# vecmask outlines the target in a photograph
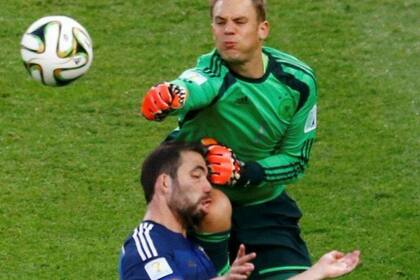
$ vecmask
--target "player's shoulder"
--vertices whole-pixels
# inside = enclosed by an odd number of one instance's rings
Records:
[[[139,226],[135,228],[122,247],[121,262],[121,274],[123,279],[130,278],[125,276],[134,274],[142,279],[141,277],[146,277],[143,279],[161,279],[157,277],[173,274],[173,270],[170,265],[168,258],[173,252],[172,244],[177,241],[177,235],[159,224],[149,221],[143,221]],[[159,271],[155,270],[159,267]]]
[[[188,84],[192,83],[199,86],[205,86],[209,85],[213,88],[217,89],[223,82],[225,76],[229,71],[219,54],[214,50],[211,52],[203,55],[198,58],[196,66],[185,71],[179,76],[179,79]]]
[[[208,79],[213,78],[222,78],[229,71],[220,55],[215,49],[210,52],[200,56],[197,60],[196,66],[195,67],[184,72],[184,74],[193,73],[197,73]]]
[[[314,70],[307,64],[301,60],[294,56],[285,52],[270,47],[264,46],[263,51],[274,59],[285,71],[294,73],[298,72],[300,75],[304,76],[308,75],[310,77],[314,80],[316,80]]]
[[[156,223],[149,221],[142,221],[139,226],[135,228],[131,236],[127,240],[124,244],[125,254],[136,261],[145,262],[151,259],[166,255],[171,252],[171,244],[172,239],[177,239],[176,234],[170,231],[164,227]]]

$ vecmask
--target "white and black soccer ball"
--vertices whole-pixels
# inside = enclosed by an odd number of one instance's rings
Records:
[[[50,86],[60,86],[65,85],[75,80],[85,74],[91,65],[93,58],[92,40],[84,27],[72,18],[64,16],[47,16],[37,20],[27,29],[22,38],[21,43],[21,55],[25,66],[31,76],[36,80]]]

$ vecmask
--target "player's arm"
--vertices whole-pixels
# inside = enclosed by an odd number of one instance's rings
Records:
[[[317,93],[315,81],[308,75],[301,78],[308,87],[308,94],[306,99],[303,99],[301,106],[297,110],[291,121],[286,133],[279,143],[278,149],[272,156],[259,160],[256,163],[262,168],[258,171],[261,172],[260,177],[263,181],[272,182],[278,182],[284,184],[292,183],[302,176],[308,164],[311,148],[315,138],[316,130],[316,109]]]
[[[253,162],[242,162],[234,155],[234,151],[230,151],[223,152],[221,148],[209,149],[207,159],[209,170],[210,180],[213,184],[220,185],[245,186],[249,184],[253,185],[257,185],[264,181],[267,182],[278,182],[284,184],[289,184],[301,177],[308,164],[311,147],[315,138],[316,126],[316,87],[315,82],[311,77],[307,76],[305,81],[309,86],[307,98],[297,110],[291,121],[287,131],[281,141],[277,150],[272,156]]]
[[[186,71],[176,80],[169,82],[163,82],[151,87],[145,95],[141,107],[141,113],[146,119],[160,121],[170,114],[181,113],[185,115],[188,111],[199,109],[209,105],[217,95],[217,82],[215,83],[208,77],[198,69],[191,69]]]
[[[347,254],[337,251],[332,251],[323,255],[319,260],[319,261],[306,271],[291,278],[288,280],[316,280],[333,278],[342,276],[353,271],[359,263],[360,259],[360,251],[356,250]]]

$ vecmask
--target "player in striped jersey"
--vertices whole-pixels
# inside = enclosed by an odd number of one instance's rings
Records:
[[[168,83],[163,83],[151,88],[144,98],[141,110],[147,120],[163,120],[168,114],[177,114],[179,118],[179,128],[171,134],[172,138],[187,141],[199,141],[208,136],[227,146],[233,151],[230,158],[208,157],[211,182],[224,192],[233,203],[233,225],[230,237],[230,251],[234,253],[242,242],[258,255],[255,261],[256,270],[252,275],[253,279],[284,279],[310,268],[311,262],[306,245],[300,236],[299,221],[302,215],[295,201],[289,197],[285,190],[285,186],[301,178],[308,165],[311,148],[316,134],[317,90],[315,76],[311,68],[293,56],[263,45],[269,33],[269,25],[265,17],[265,0],[211,0],[212,28],[216,49],[198,59],[196,67],[187,70],[176,79]],[[226,246],[228,236],[217,238],[220,242],[205,238],[211,236],[199,234],[199,239],[220,271],[226,269],[227,258],[212,257],[212,253]]]
[[[230,218],[231,210],[229,202],[220,191],[213,191],[207,177],[207,169],[204,157],[203,146],[178,142],[163,144],[148,156],[143,165],[141,179],[147,204],[147,210],[143,220],[123,245],[120,260],[120,278],[125,280],[144,279],[152,280],[163,279],[194,280],[207,279],[224,280],[247,279],[254,266],[249,262],[255,257],[255,253],[245,254],[245,247],[241,245],[231,268],[226,275],[215,278],[216,274],[215,269],[204,251],[186,237],[187,227],[199,227],[210,230],[222,229],[230,227]],[[318,263],[303,273],[292,278],[294,280],[315,280],[340,276],[353,270],[358,262],[358,252],[347,254],[333,251],[324,255]],[[214,204],[212,199],[217,199],[218,203]]]
[[[209,211],[213,211],[210,203],[215,194],[207,178],[207,169],[202,146],[176,142],[162,145],[152,152],[144,162],[142,170],[141,179],[147,203],[147,210],[143,220],[123,245],[120,261],[120,278],[126,280],[143,279],[154,280],[158,279],[199,280],[215,279],[226,280],[245,279],[253,269],[253,265],[249,261],[255,257],[254,253],[246,254],[243,244],[238,253],[236,260],[228,273],[221,277],[217,277],[214,266],[203,250],[186,237],[187,228],[197,226]],[[219,224],[226,220],[226,227],[230,227],[230,204],[226,204],[226,209],[214,209],[218,211],[220,210],[229,215],[220,216]]]

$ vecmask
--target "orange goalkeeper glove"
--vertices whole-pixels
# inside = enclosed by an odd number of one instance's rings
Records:
[[[186,98],[187,94],[186,90],[174,84],[164,82],[152,87],[146,94],[143,100],[141,107],[141,112],[144,117],[149,120],[153,120],[160,121],[164,119],[171,111],[182,108],[185,103]]]
[[[202,138],[201,143],[206,147],[206,160],[208,168],[209,174],[209,180],[212,184],[217,185],[228,185],[232,186],[236,184],[240,177],[241,167],[242,164],[237,158],[230,148],[220,144],[215,140],[211,138]]]
[[[209,175],[209,181],[214,185],[220,185],[240,187],[246,187],[249,185],[258,185],[264,180],[265,176],[263,167],[258,162],[243,162],[239,160],[230,148],[219,143],[214,138],[203,138],[201,141],[202,145],[206,148],[206,159]]]

